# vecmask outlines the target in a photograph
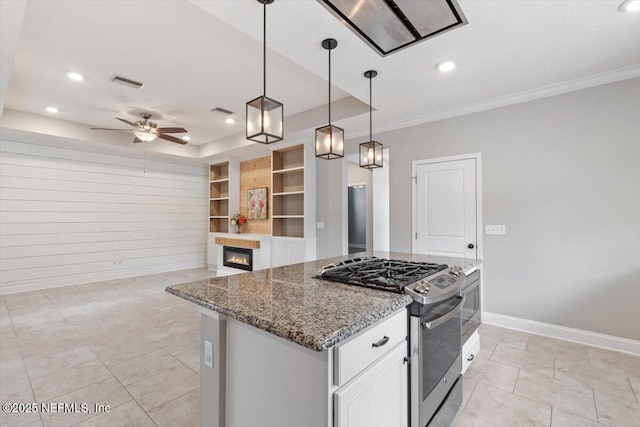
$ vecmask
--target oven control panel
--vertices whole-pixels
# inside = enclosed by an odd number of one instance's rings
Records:
[[[448,271],[437,274],[409,285],[404,288],[405,292],[412,296],[414,300],[423,304],[427,304],[448,298],[458,293],[465,279],[465,277],[460,267],[451,267]]]

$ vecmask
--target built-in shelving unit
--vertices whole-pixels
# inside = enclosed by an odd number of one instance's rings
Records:
[[[304,237],[304,203],[305,191],[304,184],[305,180],[304,169],[304,145],[296,146],[272,151],[272,236]]]
[[[209,186],[210,190],[209,197],[209,232],[227,232],[229,221],[229,162],[217,164],[210,166],[210,182]]]

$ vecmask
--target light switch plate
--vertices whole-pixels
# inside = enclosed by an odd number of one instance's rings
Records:
[[[205,365],[209,367],[209,368],[213,368],[213,354],[212,343],[208,341],[204,341],[204,351]]]
[[[318,229],[324,229],[324,222],[317,222],[316,227]]]
[[[504,225],[486,225],[485,228],[485,233],[488,235],[506,235],[506,226]]]

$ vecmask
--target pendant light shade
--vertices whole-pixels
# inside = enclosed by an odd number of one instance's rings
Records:
[[[370,100],[369,104],[370,110],[370,137],[368,142],[361,143],[359,147],[359,165],[364,168],[371,169],[383,167],[383,145],[380,143],[373,140],[372,133],[372,79],[377,76],[377,71],[373,70],[369,70],[364,73],[364,77],[369,78],[370,94]]]
[[[284,138],[283,104],[266,96],[266,8],[267,4],[271,4],[274,0],[256,0],[263,5],[263,95],[251,101],[246,104],[246,139],[265,144],[269,144],[280,141]]]
[[[331,124],[331,50],[336,49],[338,42],[334,39],[325,39],[322,43],[322,47],[328,51],[329,63],[328,99],[328,125],[316,129],[315,136],[315,147],[316,157],[327,159],[334,159],[344,157],[344,130]]]

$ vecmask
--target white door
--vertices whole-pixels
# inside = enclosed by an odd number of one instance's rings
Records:
[[[477,255],[477,171],[476,158],[424,163],[416,165],[416,201],[415,206],[416,232],[416,253],[435,255],[451,256],[475,259]]]
[[[406,343],[403,343],[391,351],[372,366],[335,392],[335,427],[406,427],[408,419],[407,365],[405,361],[407,350]]]

